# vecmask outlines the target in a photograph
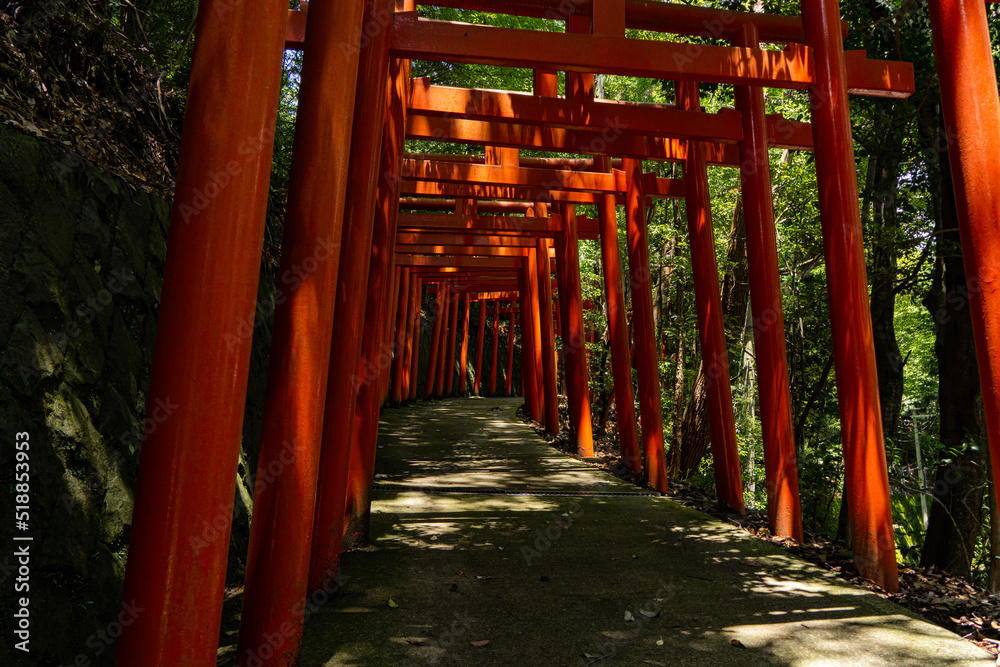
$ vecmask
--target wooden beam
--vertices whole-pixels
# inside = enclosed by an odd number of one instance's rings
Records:
[[[552,97],[541,97],[526,93],[462,88],[431,85],[429,78],[414,78],[406,114],[504,122],[514,122],[525,125],[597,130],[609,138],[625,132],[654,136],[726,142],[736,142],[743,138],[740,116],[731,114],[712,114],[682,111],[673,106],[587,99],[581,102]]]
[[[416,11],[395,13],[391,48],[394,56],[413,59],[652,78],[805,90],[815,81],[812,50],[799,44],[789,44],[781,51],[627,38],[615,36],[524,30],[418,18]],[[873,61],[853,52],[847,59],[848,88],[851,93],[904,99],[915,92],[912,64],[892,61]]]

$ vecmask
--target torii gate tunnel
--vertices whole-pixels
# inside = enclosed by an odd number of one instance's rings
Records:
[[[452,393],[456,350],[461,362],[458,391],[465,390],[470,314],[478,314],[474,392],[511,393],[513,339],[519,330],[523,392],[530,415],[557,432],[557,363],[564,367],[572,430],[580,454],[593,452],[577,239],[600,239],[622,460],[660,492],[667,489],[645,215],[651,197],[684,198],[687,212],[700,341],[708,376],[712,450],[718,497],[736,511],[744,511],[706,173],[707,164],[739,167],[744,206],[771,531],[800,539],[801,527],[768,154],[772,145],[815,152],[853,551],[860,573],[892,592],[898,587],[847,95],[904,98],[914,92],[912,66],[843,51],[844,24],[835,0],[802,0],[801,17],[743,13],[643,0],[438,0],[433,4],[564,21],[563,34],[421,19],[412,0],[322,0],[289,12],[286,0],[220,3],[201,0],[148,404],[169,400],[180,407],[148,436],[142,449],[123,599],[157,612],[138,616],[119,638],[116,665],[170,666],[215,664],[250,352],[245,323],[253,321],[284,49],[304,52],[239,642],[240,666],[295,664],[309,595],[326,595],[336,587],[342,542],[365,531],[380,405]],[[1000,236],[1000,112],[983,0],[929,0],[966,266],[994,472],[1000,461]],[[410,77],[410,59],[534,69],[534,94],[444,87]],[[594,73],[674,80],[676,105],[634,104],[594,99]],[[812,122],[802,124],[764,113],[764,87],[808,90]],[[407,138],[486,146],[480,157],[404,154]],[[709,115],[699,104],[699,83],[733,84],[737,107]],[[421,305],[429,299],[434,317],[426,383],[417,387]],[[674,181],[643,172],[643,159],[680,162],[684,177]],[[625,207],[628,269],[619,265],[616,207]],[[506,316],[507,369],[498,385],[499,322]],[[666,33],[681,42],[627,38],[626,27]],[[576,158],[521,158],[520,148],[576,154]],[[626,269],[632,293],[631,342],[626,324],[623,284]],[[684,43],[686,34],[712,38],[729,46]],[[596,206],[596,220],[576,215],[583,204]],[[486,333],[492,337],[492,358],[482,360]],[[638,373],[637,397],[632,396],[632,354]],[[204,526],[216,526],[217,540],[203,540]],[[557,93],[558,71],[565,72],[565,96]]]

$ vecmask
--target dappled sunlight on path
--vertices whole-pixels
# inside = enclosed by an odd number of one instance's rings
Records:
[[[344,594],[314,611],[307,622],[301,665],[665,665],[987,665],[989,656],[960,638],[734,527],[660,497],[627,495],[574,495],[579,491],[635,494],[634,487],[571,458],[558,455],[514,415],[517,400],[456,399],[383,412],[376,482],[390,488],[373,493],[372,546],[343,555]],[[505,495],[501,490],[558,492],[564,495]],[[482,493],[439,493],[468,487]]]

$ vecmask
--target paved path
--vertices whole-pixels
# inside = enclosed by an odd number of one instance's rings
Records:
[[[373,494],[372,547],[344,555],[344,595],[313,613],[306,625],[301,665],[351,665],[379,667],[401,665],[520,666],[609,665],[990,665],[993,661],[977,647],[891,603],[835,577],[733,527],[664,498],[636,496],[636,488],[553,450],[513,415],[519,401],[508,399],[454,399],[383,411],[375,483],[389,487]],[[567,495],[493,495],[498,490],[559,493]],[[431,489],[473,489],[478,493],[431,493]]]

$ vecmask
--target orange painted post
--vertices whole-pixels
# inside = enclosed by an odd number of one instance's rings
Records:
[[[424,400],[428,400],[432,396],[436,382],[436,373],[437,361],[443,338],[441,330],[444,317],[446,313],[445,309],[446,305],[445,296],[446,286],[439,282],[436,286],[436,293],[434,305],[434,317],[428,364],[425,376]]]
[[[811,117],[825,255],[830,318],[845,463],[845,492],[849,495],[852,548],[857,571],[892,593],[898,590],[898,576],[880,408],[857,187],[838,3],[834,0],[805,0],[802,4],[802,18],[808,43],[815,53],[815,83],[810,87]]]
[[[542,70],[534,70],[533,75],[533,91],[535,95],[546,97],[554,97],[558,96],[558,73],[554,71]]]
[[[398,318],[399,299],[399,295],[402,267],[397,265],[393,257],[393,272],[391,288],[389,295],[390,308],[383,333],[383,338],[387,345],[393,345],[395,338],[396,326]],[[390,378],[395,369],[390,366],[389,371]]]
[[[614,382],[615,404],[617,413],[620,449],[622,460],[627,469],[633,472],[641,472],[641,462],[631,376],[632,367],[629,348],[625,311],[622,277],[618,244],[615,199],[613,195],[604,195],[598,207],[598,213],[605,294],[608,310],[608,321]]]
[[[399,294],[401,279],[402,267],[394,265],[393,274],[393,283],[390,297],[391,301],[390,315],[386,323],[387,327],[383,334],[384,339],[388,345],[389,341],[395,343],[399,318]],[[383,400],[391,399],[391,384],[395,382],[400,370],[394,357],[389,369],[389,379],[383,378]],[[398,353],[394,347],[393,354]]]
[[[594,99],[594,75],[589,73],[565,72],[565,92],[567,100],[584,103]],[[566,33],[590,33],[591,29],[589,16],[574,13],[566,18]]]
[[[399,196],[399,166],[402,155],[404,136],[401,123],[397,124],[392,115],[404,113],[403,97],[406,83],[398,64],[394,63],[388,79],[388,93],[381,147],[379,172],[382,176],[378,184],[367,283],[360,365],[358,369],[357,393],[348,477],[347,522],[345,544],[352,546],[364,546],[368,544],[371,485],[373,481],[376,445],[381,397],[380,390],[383,373],[392,362],[392,349],[383,338],[384,322],[388,317],[395,254],[396,224]]]
[[[407,378],[409,397],[411,401],[416,399],[418,370],[420,355],[420,342],[422,311],[422,299],[423,283],[419,278],[411,277],[411,295],[412,299],[410,311],[409,333],[406,340],[405,349],[406,357],[404,361],[408,369]]]
[[[986,417],[995,494],[1000,494],[1000,376],[1000,354],[997,347],[1000,335],[1000,310],[996,301],[995,279],[1000,268],[1000,209],[1000,106],[984,4],[965,0],[934,0],[929,7],[945,125],[949,142],[949,161],[954,185],[977,357]]]
[[[489,390],[489,395],[496,396],[497,371],[499,332],[500,309],[501,303],[500,299],[495,302],[494,314],[492,326],[491,366]]]
[[[463,319],[461,343],[459,357],[459,385],[458,390],[459,394],[464,394],[466,390],[467,378],[468,350],[470,303],[470,299],[468,293],[463,296]]]
[[[556,435],[560,431],[556,374],[556,361],[555,338],[553,327],[553,310],[551,284],[551,272],[549,256],[550,239],[541,237],[536,240],[536,255],[539,284],[540,318],[539,323],[543,376],[542,386],[544,415],[546,432]]]
[[[276,309],[264,412],[264,423],[255,492],[237,656],[239,665],[291,665],[297,662],[304,615],[301,610],[306,596],[312,520],[310,516],[321,488],[317,480],[322,467],[321,446],[330,378],[323,378],[330,361],[330,327],[343,315],[333,301],[336,277],[345,270],[341,241],[349,237],[351,222],[344,209],[351,193],[346,145],[352,145],[345,102],[352,100],[347,90],[337,86],[338,96],[329,97],[328,70],[341,66],[346,54],[319,52],[310,67],[311,46],[305,53],[302,92],[313,91],[316,96],[297,127],[294,153],[306,156],[292,167],[290,200],[299,202],[291,208],[283,246],[281,275],[300,272],[307,275],[283,308]],[[336,29],[339,40],[358,24],[344,25],[345,20],[355,21],[356,9],[346,14],[339,12],[326,16],[327,25]],[[328,245],[328,254],[341,256],[309,275],[309,258],[315,259],[320,237]],[[371,53],[362,52],[357,71],[359,81]],[[332,39],[329,26],[316,37],[316,42]],[[335,183],[336,202],[327,195],[330,179]],[[297,224],[310,226],[309,232],[298,237]],[[364,103],[355,96],[353,118]],[[333,122],[326,115],[339,109]],[[381,132],[382,111],[377,116]],[[280,476],[270,473],[280,468]]]
[[[528,263],[529,307],[531,321],[532,345],[529,349],[533,351],[535,395],[537,400],[538,421],[543,421],[545,414],[545,393],[541,319],[541,301],[539,268],[540,264],[537,249],[529,248]]]
[[[419,289],[419,283],[411,270],[407,286],[400,284],[400,289],[406,289],[408,298],[406,318],[399,323],[403,328],[403,336],[402,347],[395,352],[402,356],[402,373],[401,400],[413,400],[416,384],[416,375],[412,372],[410,354],[411,354],[413,333],[411,325],[411,321],[415,315],[414,310],[419,295],[413,294],[412,290]],[[404,306],[400,302],[399,307]]]
[[[688,142],[688,156],[684,163],[684,181],[687,195],[686,207],[696,305],[702,354],[702,363],[706,377],[706,388],[714,473],[718,499],[739,513],[745,512],[734,419],[727,347],[721,309],[721,298],[714,240],[704,147],[701,142]],[[689,111],[700,111],[698,84],[693,82],[681,82],[678,86],[678,106]]]
[[[458,315],[460,302],[463,296],[459,294],[455,294],[452,299],[447,342],[447,354],[445,358],[444,377],[444,390],[443,395],[448,396],[452,396],[453,382],[456,371],[455,367],[456,355],[456,345],[458,333]]]
[[[530,277],[533,266],[537,272],[537,264],[534,258],[529,255],[524,262],[524,268],[520,270],[519,292],[520,296],[521,334],[521,392],[525,399],[528,413],[532,421],[540,421],[540,409],[535,367],[536,363],[532,311],[532,291],[537,297],[537,289],[533,289]]]
[[[505,396],[511,396],[512,388],[513,364],[514,343],[515,337],[514,311],[512,303],[509,318],[507,341],[506,371],[505,380]]]
[[[292,214],[325,226],[332,218],[337,228],[330,253],[339,253],[339,269],[306,277],[288,302],[287,316],[276,310],[259,460],[237,655],[238,664],[291,665],[297,661],[303,621],[302,607],[307,589],[311,526],[310,510],[322,493],[320,443],[326,438],[323,431],[331,387],[330,375],[322,379],[330,364],[329,326],[345,315],[333,301],[335,278],[346,270],[342,241],[350,237],[352,223],[345,225],[342,235],[339,214],[350,221],[351,176],[345,151],[348,128],[324,116],[346,100],[341,95],[311,109],[295,139],[299,155],[309,155],[292,176],[293,188],[299,182],[307,196],[302,201],[302,211]],[[282,276],[298,267],[307,274],[310,256],[315,257],[317,240],[314,234],[288,241],[289,228],[287,224]],[[328,68],[336,68],[345,55],[323,57],[308,78],[310,86],[322,89],[329,86]],[[328,198],[330,161],[336,159],[336,187],[345,208],[316,204]],[[369,66],[370,53],[362,53],[357,76]],[[356,96],[353,116],[357,119],[365,98]],[[382,110],[375,108],[376,132],[381,134]],[[313,347],[314,342],[328,348],[321,352]],[[282,469],[282,475],[270,474],[274,469]],[[311,153],[318,147],[326,147],[318,153]],[[329,591],[336,581],[327,581]],[[384,75],[379,93],[384,92]],[[347,451],[349,440],[341,444]],[[325,311],[330,317],[317,316]]]
[[[313,592],[330,588],[339,576],[339,565],[345,526],[345,509],[347,501],[347,486],[358,384],[358,371],[364,327],[364,300],[357,298],[366,288],[372,243],[379,160],[387,99],[388,65],[388,31],[382,30],[362,49],[351,151],[351,163],[344,217],[345,225],[337,283],[336,306],[323,433],[323,443],[309,563],[309,590]],[[365,32],[393,7],[389,0],[370,0],[366,3]],[[279,514],[277,520],[287,520]]]
[[[572,206],[566,206],[563,211],[564,231],[560,237],[562,266],[559,288],[563,296],[561,300],[564,321],[563,328],[563,345],[567,383],[567,399],[570,406],[573,433],[577,444],[577,451],[580,456],[593,456],[592,420],[589,395],[589,376],[586,345],[583,333],[583,315],[579,261],[577,218]]]
[[[485,334],[485,324],[487,305],[487,301],[479,297],[477,310],[478,316],[478,324],[474,384],[474,394],[478,396],[481,395],[481,380],[483,353],[483,349]]]
[[[553,315],[554,335],[557,337],[561,337],[561,315],[559,299],[557,294],[554,294],[552,298],[553,306]],[[557,271],[557,277],[558,275],[558,269]],[[558,276],[557,281],[558,283]]]
[[[409,292],[411,267],[401,267],[399,300],[395,344],[395,372],[392,387],[392,401],[397,406],[402,403],[406,394],[406,374],[408,369],[405,365],[405,350],[407,325],[409,314],[409,306],[411,301]]]
[[[123,597],[126,604],[149,610],[124,627],[117,644],[116,664],[122,667],[213,663],[217,651],[233,504],[252,338],[239,332],[253,324],[288,3],[270,2],[236,5],[224,17],[213,10],[213,2],[200,3],[159,317],[146,412],[158,423],[142,444]],[[213,540],[204,539],[206,528],[221,521],[224,526]],[[351,67],[344,65],[346,80]]]
[[[735,86],[736,108],[742,112],[744,136],[740,144],[740,171],[747,251],[755,352],[768,503],[769,528],[773,534],[803,540],[793,423],[792,419],[775,225],[771,186],[766,118],[763,91],[760,87]],[[753,24],[747,24],[734,42],[739,46],[759,50],[759,35]]]
[[[438,357],[437,366],[435,370],[435,385],[434,394],[435,398],[440,398],[444,392],[444,370],[446,366],[447,360],[448,341],[450,333],[450,314],[454,297],[451,290],[453,286],[449,283],[445,283],[446,290],[444,308],[442,323],[441,339]]]
[[[575,222],[575,207],[571,204],[561,204],[560,209],[560,215],[563,220],[563,230],[556,235],[554,240],[555,254],[555,266],[557,290],[562,298],[554,300],[555,311],[554,316],[555,320],[558,324],[556,334],[560,339],[562,344],[561,357],[561,366],[564,372],[564,376],[560,382],[560,394],[565,389],[568,410],[570,437],[576,438],[577,425],[578,421],[577,406],[572,396],[572,377],[575,371],[567,361],[569,343],[568,339],[567,310],[569,304],[566,295],[566,247],[569,228]]]
[[[645,459],[646,476],[650,486],[664,494],[668,485],[665,458],[659,367],[655,344],[655,323],[653,319],[651,275],[649,263],[645,197],[642,187],[642,163],[638,160],[626,158],[621,163],[626,175],[626,214],[628,251],[633,313],[633,337],[638,379],[638,389],[642,430],[642,448]]]

